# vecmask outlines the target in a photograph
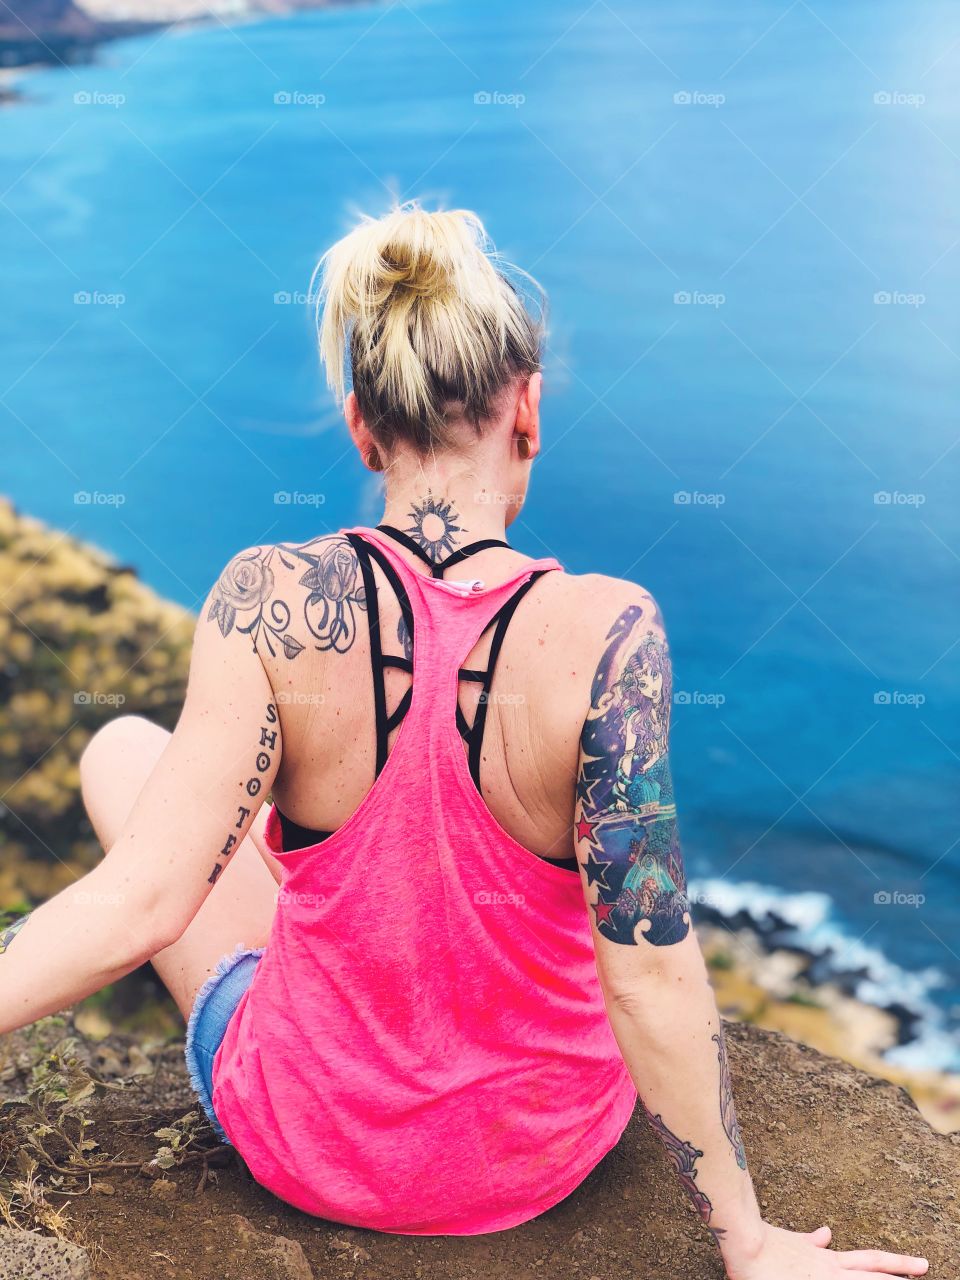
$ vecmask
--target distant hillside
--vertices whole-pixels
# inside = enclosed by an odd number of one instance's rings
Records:
[[[4,0],[0,5],[0,68],[23,67],[31,65],[72,63],[89,59],[94,48],[104,41],[180,22],[197,22],[213,18],[223,21],[253,13],[279,13],[324,7],[332,0],[83,0],[79,5],[70,0]]]
[[[105,554],[16,513],[10,503],[0,497],[0,889],[0,908],[15,906],[22,898],[41,899],[74,878],[78,869],[90,866],[99,848],[86,820],[79,794],[78,760],[83,747],[98,726],[121,713],[142,713],[172,729],[182,704],[194,623],[192,614],[162,599],[138,580],[134,570],[112,562]]]
[[[71,0],[6,0],[0,7],[0,66],[16,66],[47,62],[71,62],[105,35],[102,23]]]

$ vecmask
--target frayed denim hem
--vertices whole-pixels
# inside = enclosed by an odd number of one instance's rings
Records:
[[[233,952],[219,959],[215,971],[198,990],[187,1024],[186,1033],[185,1056],[190,1082],[216,1134],[221,1141],[229,1144],[229,1140],[215,1114],[212,1099],[212,1073],[213,1059],[221,1043],[231,1016],[253,977],[257,962],[264,953],[264,948],[247,948],[239,943]]]

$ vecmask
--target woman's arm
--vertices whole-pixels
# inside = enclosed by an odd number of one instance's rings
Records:
[[[0,935],[0,1034],[13,1030],[72,1004],[126,974],[177,939],[192,920],[248,830],[270,790],[280,762],[281,740],[279,718],[270,683],[249,637],[233,629],[228,635],[206,621],[209,600],[196,630],[186,699],[177,727],[135,803],[109,855],[87,874]]]
[[[738,1280],[813,1280],[842,1273],[847,1278],[877,1273],[922,1275],[925,1261],[874,1252],[857,1254],[828,1252],[829,1230],[807,1235],[778,1230],[763,1222],[755,1195],[735,1109],[722,1025],[699,946],[691,926],[668,753],[672,674],[663,623],[653,598],[638,590],[611,628],[593,682],[591,705],[582,733],[576,812],[577,853],[594,933],[598,970],[613,1030],[652,1127],[662,1141],[697,1214],[722,1251],[728,1275]],[[647,756],[647,767],[617,784],[629,724],[637,748]]]

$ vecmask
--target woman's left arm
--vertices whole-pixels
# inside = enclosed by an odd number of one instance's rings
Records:
[[[207,620],[211,596],[205,605],[195,634],[186,699],[177,727],[136,800],[126,822],[107,856],[88,874],[0,934],[0,1033],[8,1032],[68,1006],[126,974],[175,941],[186,929],[249,829],[272,786],[281,758],[280,720],[269,680],[249,637],[233,629],[226,635]]]

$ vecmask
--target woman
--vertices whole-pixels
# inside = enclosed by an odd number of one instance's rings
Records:
[[[187,1059],[204,1110],[266,1188],[312,1214],[390,1232],[469,1234],[513,1227],[563,1199],[619,1139],[638,1097],[734,1280],[923,1275],[925,1260],[876,1252],[832,1253],[827,1227],[808,1235],[778,1229],[761,1219],[733,1106],[722,1028],[689,918],[668,759],[670,666],[662,618],[650,594],[627,580],[566,574],[552,557],[529,558],[506,544],[504,530],[519,514],[540,444],[541,326],[524,300],[521,278],[494,258],[475,215],[404,207],[354,228],[323,260],[321,351],[362,462],[386,478],[382,524],[241,551],[224,570],[200,614],[183,714],[172,736],[140,719],[123,716],[97,733],[80,762],[84,797],[107,857],[76,886],[43,905],[4,942],[0,1031],[18,1027],[80,999],[150,959],[188,1020]]]

